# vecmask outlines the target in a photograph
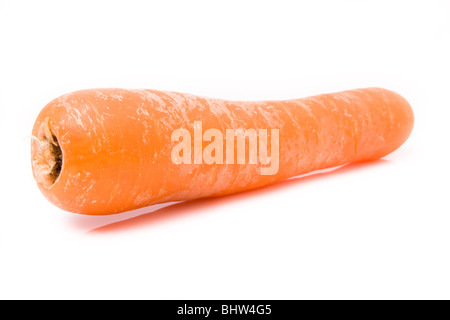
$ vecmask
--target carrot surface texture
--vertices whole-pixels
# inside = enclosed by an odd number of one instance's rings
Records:
[[[410,104],[398,94],[381,88],[366,88],[285,101],[231,101],[201,97],[188,94],[153,90],[101,89],[82,90],[64,95],[52,101],[41,111],[34,125],[31,152],[33,174],[40,189],[47,199],[64,210],[76,213],[102,215],[118,213],[158,203],[225,195],[261,187],[277,181],[316,170],[357,162],[378,159],[392,152],[405,142],[412,130],[414,118]]]

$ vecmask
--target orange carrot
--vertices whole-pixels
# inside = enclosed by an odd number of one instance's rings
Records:
[[[287,178],[312,171],[360,161],[378,159],[397,149],[410,135],[414,120],[413,113],[407,101],[396,93],[381,88],[367,88],[286,101],[230,101],[200,97],[188,94],[150,90],[98,89],[78,91],[64,95],[50,102],[40,113],[33,128],[32,155],[33,173],[39,187],[48,200],[64,210],[85,214],[113,214],[157,203],[223,195],[257,188]]]

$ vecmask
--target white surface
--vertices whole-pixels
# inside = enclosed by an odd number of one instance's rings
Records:
[[[1,131],[0,298],[156,298],[212,298],[364,299],[373,298],[450,298],[450,240],[449,175],[450,6],[448,1],[224,1],[23,1],[1,0],[0,5],[0,111]],[[110,217],[88,217],[66,213],[48,203],[35,185],[30,169],[29,138],[34,120],[41,108],[52,99],[67,92],[94,87],[154,88],[232,99],[284,99],[368,86],[379,86],[399,92],[409,100],[415,112],[416,124],[412,136],[402,148],[376,163],[347,167],[329,173],[288,181],[254,192],[160,209],[152,207],[129,214]]]

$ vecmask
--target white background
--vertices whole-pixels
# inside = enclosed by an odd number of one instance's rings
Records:
[[[0,0],[0,121],[1,125],[0,298],[85,299],[145,298],[150,299],[413,299],[450,298],[449,138],[450,104],[450,1],[158,1],[22,1]],[[416,122],[412,136],[399,150],[375,163],[345,167],[332,172],[291,180],[253,192],[217,199],[180,204],[165,208],[161,205],[110,217],[91,217],[67,213],[53,206],[41,195],[32,177],[29,151],[31,128],[38,113],[50,100],[70,91],[94,87],[148,88],[177,91],[228,99],[286,99],[367,86],[378,86],[397,91],[409,100],[415,112]]]

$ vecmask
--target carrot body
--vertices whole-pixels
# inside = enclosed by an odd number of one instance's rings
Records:
[[[205,98],[187,94],[149,90],[97,89],[79,91],[64,95],[50,102],[37,117],[32,134],[37,138],[32,143],[32,164],[34,176],[41,191],[55,205],[67,211],[86,214],[113,214],[157,203],[223,195],[257,188],[296,175],[353,162],[378,159],[397,149],[410,136],[414,119],[410,104],[399,95],[386,89],[368,88],[316,96],[297,100],[244,102]],[[195,164],[175,164],[171,157],[172,148],[179,143],[171,140],[172,132],[183,127],[193,134],[194,121],[201,121],[203,131],[212,128],[221,130],[232,129],[279,129],[279,169],[274,175],[260,175],[261,164]]]

